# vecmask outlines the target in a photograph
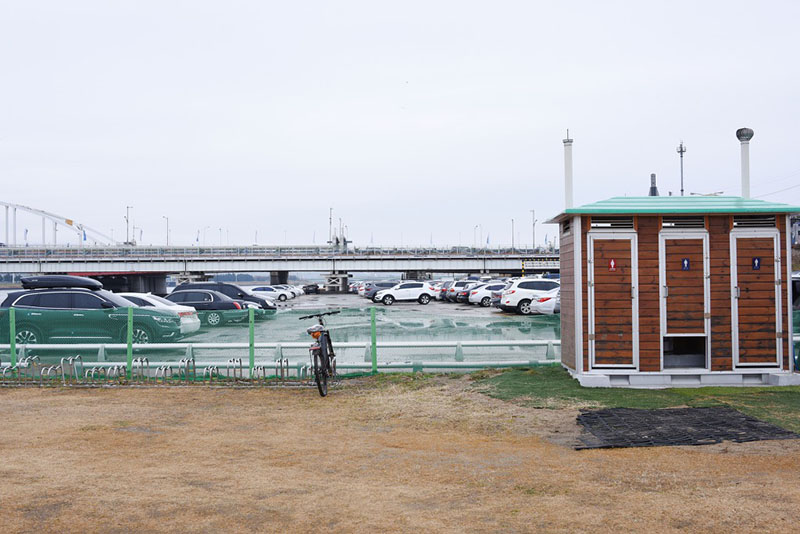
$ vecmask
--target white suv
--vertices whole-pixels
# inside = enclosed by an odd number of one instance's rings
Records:
[[[410,282],[402,282],[388,289],[377,292],[373,300],[376,302],[383,302],[384,305],[391,305],[396,301],[416,301],[424,305],[428,304],[435,294],[435,290],[430,284],[421,282]]]
[[[532,312],[531,307],[531,301],[535,298],[553,289],[560,287],[559,280],[538,278],[522,278],[514,281],[508,288],[503,291],[499,305],[499,307],[505,311],[514,311],[524,315],[528,315]]]

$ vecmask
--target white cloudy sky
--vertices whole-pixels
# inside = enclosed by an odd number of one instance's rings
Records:
[[[753,196],[800,204],[799,96],[800,1],[568,2],[366,1],[46,1],[0,0],[0,200],[28,205],[69,216],[121,239],[125,235],[124,208],[130,204],[144,243],[165,243],[165,215],[169,216],[173,243],[191,244],[204,228],[208,244],[229,243],[263,243],[322,243],[328,235],[328,207],[346,224],[356,244],[472,244],[476,224],[492,245],[511,242],[511,218],[516,219],[517,242],[531,242],[531,209],[543,220],[563,207],[563,138],[567,127],[575,141],[576,203],[647,192],[650,172],[657,172],[661,193],[680,190],[677,143],[686,142],[686,191],[739,193],[739,148],[734,131],[745,125],[757,132],[751,146]],[[19,236],[29,227],[31,243],[42,239],[39,220],[20,216]],[[537,226],[537,242],[554,229]]]

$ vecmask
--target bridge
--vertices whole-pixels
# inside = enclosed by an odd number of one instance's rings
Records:
[[[527,249],[454,247],[448,248],[356,248],[341,250],[334,247],[266,246],[232,247],[152,247],[130,246],[92,247],[0,247],[0,273],[77,274],[96,277],[112,288],[139,291],[165,292],[167,275],[199,279],[218,273],[269,272],[273,283],[287,282],[289,272],[328,272],[328,287],[344,288],[351,272],[404,272],[408,278],[417,278],[436,273],[489,273],[515,275],[559,271],[559,258],[556,252],[543,253]]]

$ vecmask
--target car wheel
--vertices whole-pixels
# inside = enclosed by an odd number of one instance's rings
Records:
[[[279,301],[285,301],[287,300],[287,296],[284,294],[282,294],[278,296]]]
[[[152,335],[146,328],[139,326],[134,326],[132,333],[132,344],[147,344],[153,341]]]
[[[218,312],[211,312],[207,315],[206,320],[207,324],[211,326],[218,326],[222,324],[222,315]]]
[[[521,301],[520,301],[517,308],[519,313],[523,315],[527,315],[531,314],[531,305],[530,307],[531,301],[526,299]]]
[[[391,306],[394,302],[395,301],[394,297],[390,295],[385,295],[382,300],[383,304],[387,306]]]
[[[43,338],[39,332],[34,328],[26,326],[22,326],[16,331],[15,340],[16,343],[25,345],[28,344],[34,344],[42,342]]]
[[[425,305],[427,305],[430,301],[430,296],[426,294],[422,294],[419,298],[418,300],[420,304]]]
[[[491,300],[490,297],[486,296],[488,297],[483,297],[480,302],[480,305],[483,307],[489,307],[490,305]]]

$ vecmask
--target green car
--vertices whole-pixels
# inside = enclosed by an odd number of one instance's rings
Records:
[[[54,343],[118,343],[127,341],[128,308],[133,308],[132,342],[136,344],[170,342],[180,339],[180,318],[176,315],[158,310],[138,307],[123,298],[105,290],[76,287],[47,288],[11,292],[0,306],[0,338],[7,344],[9,339],[9,308],[15,308],[15,341],[20,344]]]

